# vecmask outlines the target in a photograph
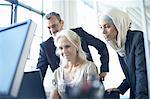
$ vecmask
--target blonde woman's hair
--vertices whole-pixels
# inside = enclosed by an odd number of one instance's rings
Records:
[[[79,58],[86,61],[87,59],[86,58],[86,54],[83,50],[81,46],[81,39],[74,31],[70,30],[62,30],[62,32],[61,30],[59,34],[58,32],[54,40],[55,47],[56,46],[58,48],[58,40],[63,37],[67,38],[77,49],[78,57]],[[56,54],[60,56],[60,65],[64,64],[64,61],[59,53],[58,49],[56,50]]]

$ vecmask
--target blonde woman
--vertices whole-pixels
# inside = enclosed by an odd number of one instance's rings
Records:
[[[79,86],[83,84],[85,82],[90,83],[92,80],[93,75],[95,78],[95,79],[99,80],[99,77],[98,72],[96,66],[93,62],[89,61],[86,59],[86,55],[83,50],[82,50],[80,37],[74,32],[71,30],[62,30],[61,33],[58,34],[54,40],[54,43],[57,48],[57,52],[56,52],[60,57],[60,67],[54,71],[54,75],[52,81],[53,88],[52,89],[50,96],[51,99],[57,99],[60,95],[62,99],[66,99],[66,93],[65,86],[69,86],[70,88],[74,88]]]

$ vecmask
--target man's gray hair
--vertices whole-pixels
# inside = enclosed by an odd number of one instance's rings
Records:
[[[53,12],[49,12],[51,13],[46,14],[46,16],[45,16],[47,20],[50,20],[52,16],[56,16],[59,21],[61,21],[61,18],[59,13]]]

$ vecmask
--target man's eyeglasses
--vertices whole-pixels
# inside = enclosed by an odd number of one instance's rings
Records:
[[[58,27],[59,23],[57,23],[53,24],[50,28],[49,26],[48,29],[54,29]]]

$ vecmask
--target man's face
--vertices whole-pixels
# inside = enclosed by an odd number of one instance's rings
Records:
[[[57,19],[57,17],[56,16],[52,16],[51,19],[48,20],[48,27],[50,34],[54,37],[55,37],[57,33],[61,31],[63,28],[63,24],[64,26],[62,19],[61,21]]]

